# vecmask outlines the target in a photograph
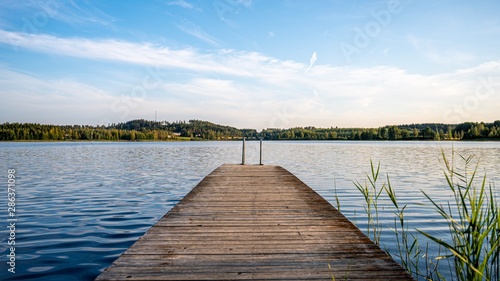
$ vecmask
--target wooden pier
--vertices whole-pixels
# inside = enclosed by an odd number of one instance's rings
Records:
[[[184,198],[95,280],[384,280],[413,280],[404,270],[322,197],[288,171],[278,166],[242,165],[222,165],[207,176]]]

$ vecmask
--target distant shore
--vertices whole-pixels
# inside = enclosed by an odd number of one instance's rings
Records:
[[[375,128],[341,128],[337,127],[323,128],[317,128],[312,126],[283,129],[279,128],[269,128],[258,131],[254,129],[240,129],[199,120],[169,122],[165,121],[151,121],[140,119],[117,124],[109,124],[105,126],[71,125],[46,125],[34,123],[6,123],[0,124],[0,141],[197,141],[218,140],[231,141],[244,139],[283,140],[290,140],[301,141],[305,140],[354,141],[440,141],[444,140],[455,141],[461,140],[490,141],[500,141],[500,120],[489,123],[479,122],[468,122],[457,124],[430,123],[402,125],[391,125]]]
[[[17,143],[91,143],[95,142],[100,143],[138,143],[155,142],[159,143],[166,142],[164,143],[170,142],[174,143],[179,142],[214,142],[218,141],[223,142],[241,142],[243,139],[222,139],[218,140],[200,139],[179,139],[175,140],[170,140],[0,140],[0,143],[6,143],[10,142]],[[500,138],[485,138],[483,139],[447,139],[441,140],[421,139],[377,140],[352,140],[348,139],[320,140],[301,139],[285,140],[262,139],[261,141],[282,142],[352,142],[421,142],[490,142],[500,142]],[[247,141],[260,141],[261,139],[244,139]]]

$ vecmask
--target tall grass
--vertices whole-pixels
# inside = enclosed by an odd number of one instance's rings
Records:
[[[445,219],[448,225],[451,243],[423,231],[419,232],[446,249],[452,254],[442,258],[453,258],[456,280],[499,280],[499,257],[500,211],[492,185],[487,186],[486,174],[478,187],[474,184],[479,162],[470,173],[469,168],[474,157],[460,157],[464,163],[464,167],[462,171],[456,169],[453,162],[449,162],[445,155],[442,151],[443,160],[446,166],[445,175],[447,186],[453,194],[454,204],[449,203],[445,206],[436,201],[428,194],[422,191],[437,213]]]
[[[365,179],[364,185],[356,181],[354,184],[364,197],[366,204],[364,208],[367,215],[367,235],[376,243],[374,244],[380,245],[380,238],[382,227],[379,221],[379,210],[378,208],[379,198],[385,186],[385,183],[380,186],[377,184],[378,178],[379,180],[380,163],[378,165],[376,169],[375,169],[372,161],[370,159],[371,169],[371,175],[367,174],[366,173],[366,177],[369,183],[369,185]]]
[[[437,272],[438,261],[435,262],[429,258],[427,246],[424,250],[419,243],[418,237],[409,231],[409,227],[405,214],[408,205],[401,206],[398,202],[398,198],[396,192],[392,186],[389,176],[387,176],[387,183],[384,189],[385,192],[393,206],[395,218],[392,230],[395,236],[396,244],[396,252],[392,253],[386,249],[386,252],[394,259],[400,262],[400,263],[405,269],[417,279],[421,277],[427,280],[438,279]],[[421,261],[425,262],[425,271],[421,272]]]
[[[444,280],[446,275],[451,276],[452,280],[500,280],[500,211],[494,190],[490,184],[487,188],[486,174],[482,179],[478,187],[475,182],[479,163],[472,168],[474,156],[464,157],[460,155],[460,160],[463,167],[460,171],[456,168],[454,152],[450,163],[443,150],[442,156],[445,167],[444,174],[453,202],[440,203],[429,194],[421,191],[431,206],[446,222],[449,228],[448,237],[438,237],[427,232],[412,228],[408,225],[407,214],[408,205],[401,205],[398,197],[388,175],[383,183],[379,182],[380,162],[376,167],[371,160],[371,174],[367,173],[364,185],[357,181],[353,183],[363,196],[365,203],[364,207],[367,217],[367,234],[376,244],[380,246],[380,237],[384,226],[380,223],[379,216],[380,203],[388,201],[394,213],[394,222],[391,228],[395,238],[396,249],[391,251],[386,248],[386,252],[395,260],[399,262],[415,279],[434,280]],[[430,257],[428,253],[429,245],[420,245],[419,236],[415,233],[420,233],[438,246],[439,252],[436,257]]]

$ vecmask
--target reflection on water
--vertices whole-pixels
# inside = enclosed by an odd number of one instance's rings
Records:
[[[0,180],[6,182],[8,168],[16,168],[18,220],[16,238],[16,273],[13,279],[42,278],[53,280],[76,280],[93,279],[171,208],[207,174],[223,163],[241,163],[241,142],[119,143],[0,143]],[[334,180],[340,199],[343,213],[365,231],[366,224],[362,217],[362,199],[351,181],[356,180],[363,181],[370,168],[370,159],[381,164],[381,171],[390,175],[392,183],[402,198],[401,204],[409,204],[411,226],[437,234],[448,231],[441,219],[418,203],[426,203],[420,189],[444,201],[450,198],[444,187],[443,166],[440,155],[442,147],[449,156],[453,145],[456,153],[465,155],[474,154],[481,160],[480,173],[487,172],[489,181],[497,184],[500,180],[500,143],[483,142],[264,142],[264,163],[280,165],[296,175],[334,205]],[[259,163],[259,143],[249,141],[247,145],[246,163]],[[6,231],[1,231],[0,246],[2,258],[0,270],[7,272],[5,260],[7,253]],[[392,212],[382,210],[383,223],[392,225]],[[382,240],[390,249],[391,233],[383,233]],[[7,196],[1,196],[0,206],[7,206]]]

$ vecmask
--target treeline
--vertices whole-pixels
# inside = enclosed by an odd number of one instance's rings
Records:
[[[500,120],[492,123],[476,122],[469,122],[458,124],[439,124],[435,123],[386,126],[377,128],[340,128],[334,127],[326,128],[304,127],[285,129],[265,129],[259,132],[253,129],[239,129],[232,127],[220,125],[205,121],[196,120],[169,122],[165,121],[159,122],[140,119],[118,124],[111,124],[107,126],[84,126],[76,125],[68,126],[46,125],[31,123],[8,123],[0,124],[0,140],[5,141],[25,140],[42,141],[52,140],[56,141],[71,140],[108,141],[157,141],[180,140],[232,140],[244,137],[251,139],[278,140],[463,140],[486,139],[500,139]]]
[[[31,123],[8,123],[0,124],[0,140],[6,141],[25,140],[43,141],[54,140],[58,141],[69,140],[108,141],[157,141],[180,140],[217,140],[240,139],[243,137],[242,131],[232,127],[219,125],[210,122],[197,120],[179,121],[171,123],[165,121],[161,122],[149,121],[141,119],[107,126],[82,126],[78,125],[68,126],[46,125]]]
[[[313,127],[282,129],[265,129],[259,134],[263,139],[272,140],[463,140],[486,139],[500,139],[500,121],[496,121],[492,123],[479,123],[469,122],[458,124],[441,124],[435,123],[385,126],[377,128],[317,128]]]

